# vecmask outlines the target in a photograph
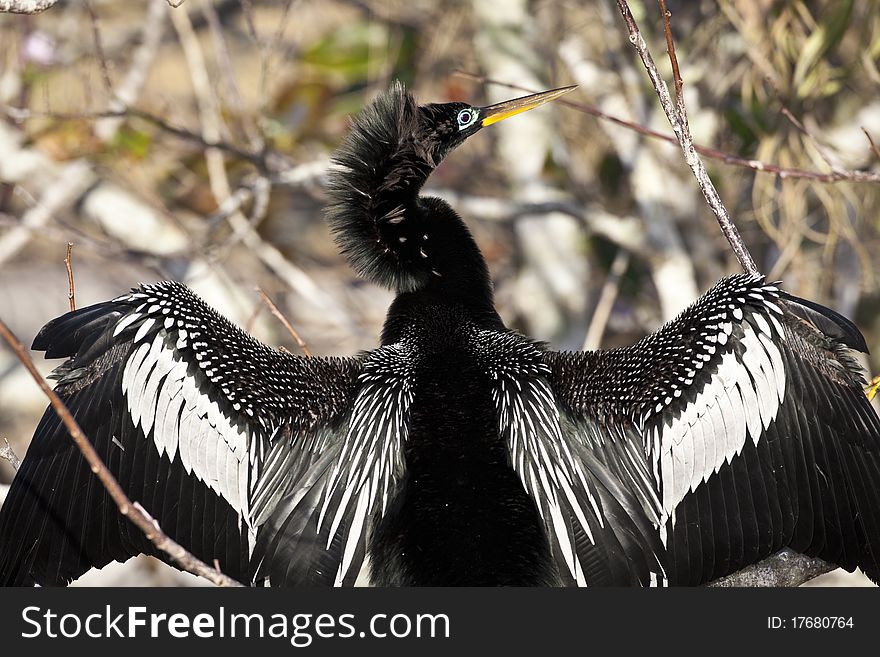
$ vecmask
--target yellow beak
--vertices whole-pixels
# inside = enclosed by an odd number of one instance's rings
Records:
[[[510,100],[481,108],[482,122],[482,127],[488,126],[520,113],[533,109],[557,98],[575,89],[577,85],[573,85],[546,91]]]

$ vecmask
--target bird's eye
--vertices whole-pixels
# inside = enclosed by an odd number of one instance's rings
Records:
[[[460,131],[471,126],[477,119],[477,112],[471,109],[462,109],[457,116],[457,122]]]

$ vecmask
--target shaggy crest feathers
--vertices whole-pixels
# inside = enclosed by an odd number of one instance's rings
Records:
[[[388,198],[414,200],[420,188],[433,168],[431,160],[418,150],[411,137],[418,129],[418,105],[400,82],[395,82],[386,93],[380,95],[354,119],[351,129],[333,156],[327,187],[331,199],[326,215],[337,244],[353,268],[360,274],[383,286],[402,291],[417,289],[424,280],[424,276],[417,277],[411,268],[405,266],[386,245],[378,222],[398,208]]]

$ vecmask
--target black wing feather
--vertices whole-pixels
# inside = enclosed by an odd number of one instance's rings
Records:
[[[256,529],[241,498],[256,488],[266,443],[285,441],[278,449],[295,454],[316,446],[305,438],[342,422],[351,405],[360,369],[359,360],[297,358],[262,346],[215,313],[186,288],[173,282],[144,287],[120,298],[66,314],[48,323],[36,337],[33,348],[45,351],[48,357],[68,359],[52,373],[59,381],[56,390],[130,498],[141,503],[171,536],[209,564],[218,558],[225,573],[248,582],[251,572],[249,543]],[[87,465],[54,412],[46,410],[0,513],[0,584],[65,584],[89,568],[143,553],[161,555],[134,525],[121,515]],[[132,366],[132,355],[142,348],[144,368]],[[243,457],[250,464],[244,482],[239,464]],[[299,482],[289,478],[282,484],[295,489]],[[189,457],[185,463],[182,451],[185,440]],[[191,422],[182,419],[195,412]]]
[[[724,279],[678,318],[631,348],[590,354],[547,354],[555,394],[576,416],[589,417],[598,408],[609,408],[630,418],[644,438],[645,451],[667,519],[656,528],[665,537],[671,583],[698,584],[735,571],[786,546],[852,570],[858,567],[876,581],[880,572],[880,420],[862,392],[862,377],[847,348],[865,350],[864,340],[853,323],[819,304],[788,295],[757,277],[740,276]]]

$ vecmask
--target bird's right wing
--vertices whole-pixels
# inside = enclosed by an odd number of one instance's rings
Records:
[[[254,580],[267,580],[273,585],[290,586],[323,584],[354,585],[364,559],[372,523],[381,518],[404,473],[403,447],[407,437],[412,394],[410,385],[412,354],[408,345],[399,343],[383,346],[364,355],[358,388],[342,434],[311,467],[297,485],[283,487],[287,493],[273,509],[271,515],[261,528],[253,555]]]
[[[553,372],[544,361],[548,354],[538,345],[515,334],[488,330],[476,332],[475,353],[488,375],[496,408],[499,433],[507,445],[510,463],[534,503],[544,525],[559,584],[589,586],[647,585],[665,581],[664,551],[656,530],[657,506],[645,501],[653,496],[637,433],[629,420],[608,416],[573,422],[560,408],[551,385]]]
[[[64,315],[44,327],[33,344],[50,358],[68,358],[55,372],[56,390],[127,494],[157,519],[166,533],[209,564],[217,561],[224,572],[245,582],[275,557],[290,561],[272,566],[287,573],[278,583],[305,581],[333,583],[338,573],[326,571],[328,562],[358,570],[351,553],[363,545],[363,481],[351,481],[357,458],[375,497],[394,483],[394,440],[389,438],[388,462],[377,462],[376,450],[365,449],[352,416],[370,411],[370,381],[385,353],[353,359],[302,358],[268,348],[229,323],[179,283],[162,283],[141,288],[127,295]],[[55,412],[46,410],[0,513],[0,584],[65,584],[91,567],[147,552],[166,559],[117,509],[76,448]],[[256,543],[269,544],[281,538],[290,544],[279,553],[251,555]],[[277,523],[278,514],[307,520],[300,528]],[[320,533],[325,541],[294,540]]]

